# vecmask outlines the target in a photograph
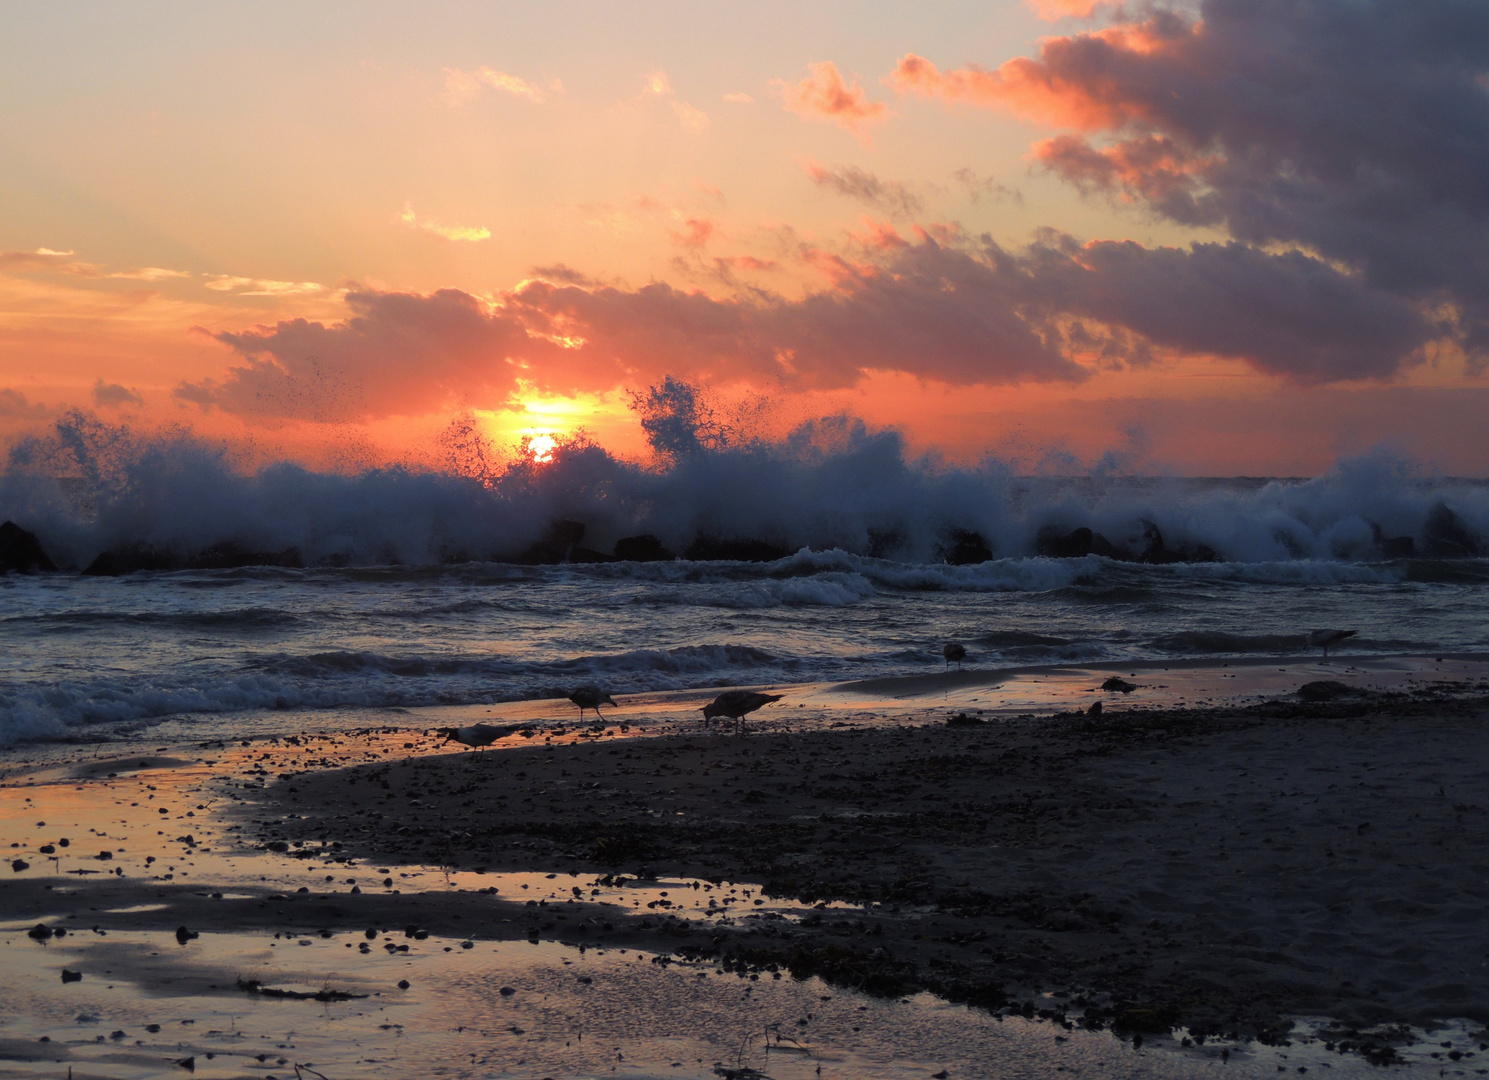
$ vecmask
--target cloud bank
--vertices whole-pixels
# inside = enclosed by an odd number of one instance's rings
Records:
[[[1203,0],[1194,9],[1133,7],[1106,28],[1044,40],[1038,58],[1018,58],[990,71],[974,65],[947,71],[912,53],[901,60],[888,81],[899,91],[956,103],[1000,108],[1074,132],[1040,142],[1034,152],[1046,167],[1089,192],[1105,194],[1183,225],[1221,228],[1243,245],[1270,250],[1292,246],[1319,265],[1306,272],[1317,283],[1340,265],[1366,289],[1434,314],[1441,333],[1461,346],[1476,370],[1489,363],[1489,6],[1474,0]],[[1050,14],[1084,13],[1085,3],[1045,3]],[[1297,261],[1279,269],[1303,272]]]

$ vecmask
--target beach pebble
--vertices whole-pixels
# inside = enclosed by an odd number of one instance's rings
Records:
[[[29,863],[21,859],[14,859],[11,864],[12,871],[18,873],[24,871],[29,868]]]
[[[61,972],[61,982],[64,984],[82,981],[82,973],[77,971],[71,971],[64,968]]]
[[[397,985],[399,989],[404,990],[409,989],[411,984],[406,980],[400,980]]]

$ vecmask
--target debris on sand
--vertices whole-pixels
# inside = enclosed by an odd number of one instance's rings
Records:
[[[1105,680],[1100,687],[1102,691],[1126,694],[1130,693],[1138,688],[1136,684],[1127,681],[1119,676],[1113,675]]]

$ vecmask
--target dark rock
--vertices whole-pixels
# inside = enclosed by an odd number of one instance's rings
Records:
[[[1366,692],[1335,680],[1319,680],[1303,684],[1296,693],[1302,700],[1312,702],[1325,702],[1342,698],[1362,695]]]
[[[1103,703],[1098,700],[1091,705],[1087,711],[1087,715],[1093,718],[1101,718],[1103,711]]]
[[[14,872],[19,873],[29,869],[29,863],[21,859],[14,859],[11,863],[11,867]]]
[[[1423,534],[1422,555],[1431,558],[1448,558],[1477,557],[1482,553],[1477,539],[1464,524],[1460,517],[1443,502],[1438,502],[1429,511],[1424,525]]]
[[[721,540],[714,537],[698,535],[683,554],[683,558],[694,561],[772,562],[789,556],[791,551],[758,539]]]
[[[1109,692],[1116,692],[1125,694],[1130,693],[1137,689],[1137,685],[1129,682],[1120,677],[1115,675],[1106,679],[1101,685],[1101,690]]]
[[[27,931],[27,936],[35,940],[42,941],[47,940],[53,936],[53,930],[44,924],[39,923]]]
[[[618,561],[615,556],[590,549],[581,547],[576,547],[571,550],[568,561],[574,563],[608,563]]]
[[[22,573],[41,571],[52,572],[58,569],[42,548],[36,535],[6,520],[0,527],[0,574],[7,574],[13,570]]]
[[[869,557],[887,559],[892,558],[904,545],[904,537],[898,529],[877,530],[870,528],[868,532],[869,545],[866,553]]]
[[[1094,537],[1092,530],[1085,527],[1079,527],[1067,533],[1062,531],[1058,526],[1048,525],[1041,527],[1036,537],[1035,549],[1039,556],[1049,558],[1079,558],[1091,554]]]
[[[553,565],[571,561],[574,550],[578,547],[586,531],[585,523],[569,520],[557,520],[552,523],[544,537],[533,544],[522,553],[505,561],[521,565]]]
[[[943,562],[952,565],[975,565],[991,560],[994,553],[980,533],[967,530],[952,530],[946,536],[939,548],[938,552]]]
[[[64,968],[61,972],[61,982],[64,984],[72,983],[81,981],[83,977],[81,972],[70,971]]]
[[[977,726],[986,723],[984,719],[964,713],[959,713],[947,718],[946,722],[947,726]]]
[[[305,567],[299,548],[291,547],[279,552],[253,552],[229,541],[206,548],[186,561],[186,567],[192,569],[234,569],[253,566],[266,566],[298,569]]]
[[[179,944],[184,945],[189,941],[199,937],[199,932],[189,930],[186,926],[183,925],[178,927],[174,934]]]
[[[1412,536],[1391,537],[1385,537],[1381,528],[1376,522],[1370,522],[1374,543],[1380,556],[1386,559],[1395,559],[1412,558],[1415,554],[1415,542]]]
[[[1150,564],[1209,562],[1219,561],[1219,557],[1215,550],[1205,545],[1184,546],[1174,549],[1168,548],[1157,525],[1150,521],[1142,520],[1144,549],[1138,557],[1139,562]]]
[[[84,575],[101,576],[119,576],[144,571],[168,571],[181,569],[182,561],[172,553],[163,552],[148,546],[126,545],[118,548],[107,550],[96,557],[83,571]]]
[[[195,1058],[192,1056],[175,1061],[175,1065],[185,1069],[193,1073],[195,1069]]]
[[[614,555],[618,560],[638,562],[671,561],[677,557],[661,543],[658,537],[650,533],[621,538],[614,546]]]

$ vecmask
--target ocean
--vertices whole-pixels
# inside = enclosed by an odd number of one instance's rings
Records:
[[[563,697],[578,683],[597,682],[614,694],[727,686],[828,682],[938,671],[944,641],[961,640],[976,668],[1302,655],[1312,627],[1355,628],[1341,655],[1489,653],[1489,485],[1441,477],[1382,455],[1349,462],[1312,480],[1019,476],[995,461],[964,469],[908,459],[896,437],[849,426],[822,437],[695,454],[655,469],[620,460],[589,444],[568,446],[547,466],[525,461],[484,473],[393,468],[323,473],[284,463],[249,469],[191,436],[144,438],[96,427],[19,446],[0,480],[0,515],[35,533],[59,571],[0,577],[0,746],[39,739],[122,737],[172,717],[226,732],[246,712],[413,708]],[[614,550],[689,556],[651,561],[605,561]]]

